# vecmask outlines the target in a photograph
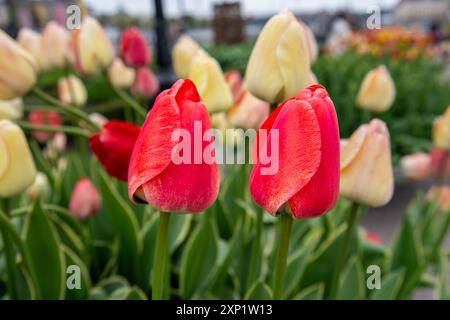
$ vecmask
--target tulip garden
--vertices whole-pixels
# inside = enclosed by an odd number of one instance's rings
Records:
[[[159,83],[153,52],[142,31],[132,26],[122,32],[119,44],[114,46],[102,25],[94,17],[84,16],[80,28],[70,31],[52,20],[40,33],[24,27],[15,40],[0,30],[0,299],[117,299],[121,300],[172,299],[282,299],[305,300],[336,299],[413,299],[417,288],[432,288],[434,299],[449,299],[448,272],[449,251],[444,244],[450,224],[450,82],[443,63],[428,53],[422,40],[416,50],[398,51],[396,41],[392,40],[389,47],[377,46],[377,39],[404,34],[395,28],[380,35],[354,35],[344,53],[320,50],[309,27],[286,10],[268,20],[254,44],[203,47],[185,34],[173,44],[172,59],[176,80],[168,85]],[[402,213],[403,220],[391,242],[362,227],[361,220],[372,209],[386,206],[395,195],[397,178],[432,181],[431,190],[419,191]]]

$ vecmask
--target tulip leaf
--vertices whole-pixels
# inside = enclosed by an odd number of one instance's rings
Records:
[[[28,248],[34,271],[38,276],[36,280],[39,288],[40,298],[47,299],[63,299],[65,291],[65,273],[66,264],[64,254],[60,248],[61,242],[55,227],[39,202],[36,202],[33,207],[30,213],[25,220],[24,233],[25,243]]]
[[[442,254],[440,258],[439,265],[439,275],[436,280],[435,283],[435,300],[446,300],[450,299],[450,296],[448,283],[448,258],[447,254]]]
[[[185,299],[191,298],[204,289],[209,280],[218,258],[218,248],[217,231],[212,221],[211,212],[206,212],[203,216],[203,221],[196,227],[194,232],[191,236],[184,250],[181,258],[180,275],[180,296]]]
[[[349,260],[346,271],[341,274],[341,282],[338,289],[337,299],[350,300],[361,299],[365,299],[365,279],[363,270],[360,262],[357,256],[354,256]]]
[[[260,280],[258,280],[252,285],[245,296],[244,300],[268,300],[272,299],[272,295],[273,295],[272,291],[269,286],[264,283]]]
[[[23,265],[19,265],[16,270],[15,275],[17,290],[17,298],[21,300],[30,300],[37,299],[37,295],[36,288],[33,282],[27,269]]]
[[[136,218],[127,203],[121,196],[112,182],[102,170],[99,174],[99,182],[103,197],[102,204],[104,213],[110,218],[115,230],[120,237],[121,244],[120,251],[120,269],[131,278],[136,277],[137,267],[137,259],[142,249],[142,240],[140,236],[138,224]]]
[[[84,262],[77,255],[77,254],[68,247],[63,245],[62,249],[65,255],[68,267],[66,284],[67,284],[66,294],[65,299],[76,300],[87,299],[89,295],[89,291],[91,286],[91,283],[89,271]],[[72,280],[69,267],[71,266],[75,266],[75,272],[80,271],[79,278],[79,288],[75,287],[69,287],[69,283]],[[73,281],[78,281],[78,275],[75,273],[72,275],[74,276]],[[75,284],[78,285],[78,283]]]
[[[324,292],[324,287],[325,287],[323,283],[318,283],[314,285],[312,285],[304,289],[294,297],[294,300],[319,300],[323,298]]]
[[[151,272],[153,265],[155,250],[156,243],[157,229],[158,224],[157,219],[153,219],[148,221],[144,226],[141,232],[141,236],[143,240],[143,249],[139,258],[137,283],[138,283],[140,287],[147,291],[150,288]],[[168,232],[171,232],[170,228]]]
[[[169,240],[168,238],[169,246],[169,251],[172,253],[184,240],[187,236],[189,231],[192,219],[192,214],[178,214],[176,213],[171,215],[169,226]]]
[[[116,300],[148,300],[147,296],[145,294],[142,290],[135,286],[131,287],[122,287],[115,290],[109,297],[109,299]]]
[[[396,299],[403,282],[405,273],[403,269],[390,273],[384,277],[381,281],[381,289],[373,289],[373,293],[370,295],[370,299],[375,300],[389,300]]]
[[[80,238],[72,228],[61,219],[57,216],[53,214],[49,214],[50,218],[54,224],[58,232],[60,238],[63,244],[70,248],[80,256],[86,257],[86,253],[84,244]]]

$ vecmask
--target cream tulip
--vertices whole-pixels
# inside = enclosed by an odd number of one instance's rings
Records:
[[[270,104],[267,102],[259,99],[254,96],[248,91],[244,88],[243,88],[240,96],[235,103],[233,107],[229,112],[230,121],[233,126],[248,129],[252,128],[254,129],[258,129],[268,117],[270,112]]]
[[[31,199],[35,200],[36,199],[45,199],[49,196],[50,192],[50,187],[49,182],[47,177],[44,173],[40,172],[37,172],[35,179],[32,185],[28,187],[26,191],[26,195]]]
[[[361,125],[353,134],[350,138],[347,143],[341,144],[340,177],[340,189],[341,195],[353,201],[373,207],[383,206],[389,202],[393,195],[394,183],[393,172],[391,160],[390,140],[388,128],[382,120],[374,119],[368,124]]]
[[[434,121],[433,126],[433,130],[432,134],[434,147],[450,151],[450,105],[444,114],[440,116]]]
[[[226,81],[221,68],[217,61],[202,50],[197,53],[192,62],[188,78],[192,80],[196,86],[198,91],[210,113],[225,111],[231,108],[233,101],[233,97],[230,89]]]
[[[54,21],[49,21],[42,32],[41,37],[42,59],[42,65],[45,70],[48,70],[56,68],[61,68],[65,67],[68,62],[69,47],[70,39],[70,34],[65,28]]]
[[[23,114],[23,102],[21,98],[14,98],[16,99],[8,100],[4,100],[0,101],[0,119],[17,120],[21,118]]]
[[[430,177],[432,172],[432,158],[430,154],[421,152],[419,153],[412,154],[402,157],[400,161],[400,165],[403,172],[406,177],[415,180],[421,180],[426,179]]]
[[[41,35],[33,30],[28,28],[22,28],[19,33],[17,38],[17,42],[33,57],[36,63],[37,69],[38,70],[42,69],[42,62],[43,56],[41,40]]]
[[[309,51],[307,39],[303,28],[292,13],[287,10],[271,18],[264,27],[259,36],[251,54],[247,68],[245,78],[245,85],[252,94],[261,99],[272,103],[281,102],[296,95],[309,84],[309,74],[310,70]]]
[[[190,66],[193,59],[197,53],[201,48],[193,39],[186,35],[182,35],[177,41],[172,50],[172,55],[173,67],[176,74],[182,78],[187,78],[189,75]]]
[[[118,87],[127,88],[133,84],[136,74],[135,70],[131,67],[127,67],[120,58],[115,58],[113,62],[109,68],[108,73],[109,81],[114,85]]]
[[[34,182],[36,174],[36,170],[31,153],[24,134],[20,128],[15,124],[8,120],[0,120],[0,198],[5,198],[10,197],[23,191]]]
[[[308,44],[308,49],[310,61],[311,65],[312,64],[316,61],[318,57],[319,51],[318,45],[314,34],[310,28],[304,23],[300,22],[304,30],[305,34]]]
[[[0,100],[10,100],[21,96],[34,86],[36,79],[36,63],[33,57],[15,41],[2,30],[0,30]]]
[[[394,101],[396,93],[395,84],[391,77],[389,72],[385,66],[382,65],[368,72],[364,78],[357,96],[356,102],[359,107],[367,110],[380,113],[389,109],[392,105]]]
[[[73,105],[78,106],[82,106],[86,103],[87,99],[87,92],[86,88],[81,80],[77,77],[73,75],[69,75],[68,77],[58,79],[58,90],[59,100],[64,103]]]

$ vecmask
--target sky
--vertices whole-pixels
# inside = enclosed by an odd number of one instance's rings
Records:
[[[357,12],[365,12],[368,7],[372,5],[378,5],[382,8],[389,8],[397,4],[400,0],[300,0],[241,0],[242,8],[244,16],[265,16],[270,15],[285,9],[289,9],[296,12],[312,13],[322,10],[337,11],[335,10],[347,9]],[[153,14],[153,0],[85,0],[91,9],[98,14],[104,13],[108,14],[117,12],[119,8],[123,8],[129,15],[148,16]],[[183,12],[198,17],[208,17],[212,16],[212,12],[213,4],[227,0],[163,0],[165,5],[164,9],[167,16],[172,17],[179,17]]]

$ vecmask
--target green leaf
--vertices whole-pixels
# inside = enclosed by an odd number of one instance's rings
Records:
[[[86,299],[88,298],[90,289],[91,287],[91,283],[89,271],[84,262],[78,257],[76,253],[69,248],[63,245],[62,249],[65,255],[68,266],[74,265],[80,268],[80,277],[81,275],[80,281],[81,289],[75,289],[77,288],[72,289],[66,288],[66,299],[73,300],[78,299],[76,300]],[[71,274],[67,273],[67,279]]]
[[[135,286],[131,287],[122,287],[115,290],[109,297],[109,299],[116,300],[148,300],[147,296],[145,294],[142,290]]]
[[[340,285],[338,289],[337,299],[346,300],[356,300],[365,298],[365,279],[361,264],[357,256],[353,256],[349,261],[347,268],[341,277],[341,281]]]
[[[147,222],[143,228],[141,232],[141,236],[143,240],[143,249],[139,258],[137,284],[146,291],[150,289],[151,273],[153,267],[153,263],[155,251],[158,222],[158,219],[154,219]],[[169,228],[169,233],[171,231]]]
[[[244,300],[268,300],[272,299],[272,295],[273,295],[272,291],[269,287],[269,286],[264,283],[260,280],[257,280],[250,288],[245,296]]]
[[[63,299],[65,291],[65,269],[66,265],[64,255],[60,248],[61,242],[54,226],[49,218],[42,208],[39,202],[36,202],[33,207],[25,222],[24,232],[25,243],[29,251],[32,265],[35,272],[38,277],[36,278],[39,295],[41,299]]]
[[[325,287],[323,283],[319,283],[314,285],[313,285],[306,288],[294,297],[294,300],[319,300],[323,298],[324,292],[324,287]]]
[[[180,277],[180,293],[182,298],[186,299],[191,298],[197,293],[204,289],[209,280],[211,273],[215,266],[218,256],[218,249],[217,232],[211,218],[207,216],[209,212],[205,213],[203,221],[198,225],[188,242],[184,250],[181,258]]]
[[[372,294],[370,295],[370,299],[375,300],[391,300],[396,299],[403,282],[405,273],[403,269],[391,273],[385,276],[381,281],[381,289],[374,289]]]
[[[178,246],[184,241],[188,234],[190,227],[192,219],[192,214],[182,214],[184,213],[178,214],[176,213],[171,215],[169,226],[169,240],[168,238],[169,246],[169,250],[172,254]]]

